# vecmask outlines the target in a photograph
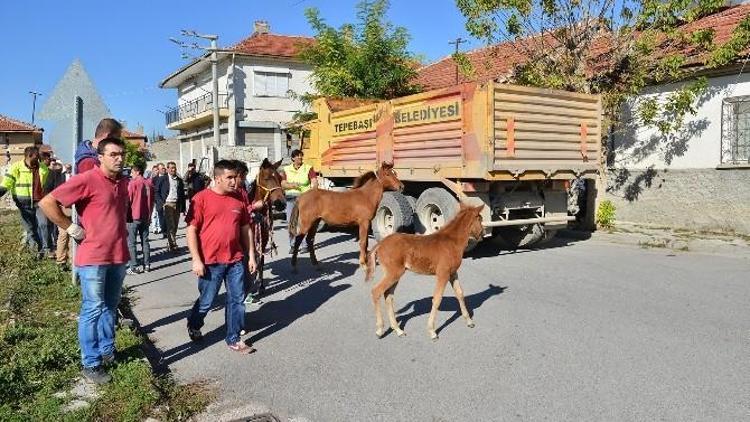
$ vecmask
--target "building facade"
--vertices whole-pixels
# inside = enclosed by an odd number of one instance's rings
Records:
[[[608,199],[616,205],[616,221],[680,229],[733,232],[750,234],[750,154],[750,69],[746,58],[719,69],[695,74],[707,77],[709,86],[705,94],[695,103],[695,113],[686,116],[680,130],[667,137],[660,136],[657,131],[630,119],[630,109],[626,106],[623,111],[623,122],[632,121],[624,129],[607,138],[608,157],[602,157],[602,179],[597,187],[597,200]],[[511,41],[467,52],[466,56],[476,70],[470,78],[458,73],[457,66],[450,56],[421,68],[417,80],[425,89],[436,89],[471,80],[481,82],[492,80],[503,82],[509,80],[515,66],[528,60]],[[728,41],[737,25],[750,14],[750,6],[744,2],[730,2],[718,12],[684,25],[685,33],[709,28],[714,30],[714,41],[718,46]],[[679,84],[663,84],[649,87],[633,99],[634,103],[653,96],[663,105],[669,94],[679,89]],[[690,66],[700,67],[702,58],[686,52]],[[595,43],[592,54],[605,50]]]
[[[220,146],[214,142],[213,123],[213,94],[210,55],[183,67],[167,77],[160,83],[160,87],[177,90],[178,105],[166,113],[166,128],[179,131],[177,137],[180,142],[180,168],[184,169],[192,159],[198,164],[203,159],[213,160],[228,147],[244,147],[251,150],[260,159],[267,157],[273,161],[288,157],[290,146],[287,141],[286,126],[297,112],[303,111],[304,106],[297,96],[311,92],[312,88],[310,83],[311,67],[301,62],[297,57],[300,46],[314,42],[312,38],[271,34],[267,22],[257,21],[252,35],[231,48],[221,49],[218,53],[218,98],[220,121]]]
[[[2,157],[0,159],[0,166],[3,167],[15,162],[23,159],[24,149],[29,146],[37,146],[42,147],[43,137],[43,129],[32,125],[6,116],[0,115],[0,141],[3,151]]]

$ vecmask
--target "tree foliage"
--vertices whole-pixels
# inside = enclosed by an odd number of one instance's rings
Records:
[[[709,90],[705,71],[735,62],[750,44],[750,19],[746,18],[735,29],[729,41],[718,45],[714,42],[715,32],[714,28],[698,28],[691,30],[689,24],[721,9],[726,3],[721,0],[456,0],[457,5],[466,18],[467,29],[474,35],[493,44],[503,41],[512,41],[519,54],[528,59],[516,66],[510,82],[526,85],[602,94],[606,123],[614,133],[633,123],[654,128],[665,138],[681,129],[686,115],[695,111],[696,103]],[[665,96],[639,96],[648,86],[675,82],[678,89]],[[624,104],[632,110],[632,120],[626,122],[620,118]]]
[[[312,81],[318,95],[325,96],[388,99],[418,92],[419,88],[414,85],[417,61],[407,48],[410,37],[406,29],[402,27],[395,27],[387,21],[385,16],[389,6],[389,0],[363,0],[356,6],[357,23],[345,23],[338,29],[329,26],[320,15],[319,10],[315,8],[308,8],[305,12],[306,18],[314,31],[316,42],[304,47],[299,55],[303,60],[313,66]]]
[[[125,141],[125,161],[124,165],[127,167],[131,167],[136,164],[141,164],[145,168],[147,160],[145,153],[140,150],[138,144],[127,141]]]

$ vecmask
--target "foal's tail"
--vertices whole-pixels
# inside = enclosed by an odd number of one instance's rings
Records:
[[[298,233],[299,217],[299,205],[298,207],[299,202],[295,201],[290,217],[290,221],[288,223],[288,230],[291,237],[296,237]]]
[[[370,282],[373,278],[374,273],[376,264],[377,255],[377,251],[380,245],[378,244],[368,253],[366,259],[366,263],[365,282]]]

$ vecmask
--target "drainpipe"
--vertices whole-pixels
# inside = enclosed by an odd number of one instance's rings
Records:
[[[235,53],[232,53],[231,65],[230,69],[231,75],[228,79],[227,84],[228,106],[229,110],[228,125],[228,146],[236,146],[236,134],[237,130],[236,115],[236,106],[235,83]]]

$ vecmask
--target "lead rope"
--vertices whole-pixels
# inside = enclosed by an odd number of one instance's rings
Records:
[[[278,249],[273,237],[273,219],[271,205],[267,202],[270,195],[273,191],[280,188],[278,187],[269,189],[260,184],[259,175],[256,179],[256,186],[264,190],[265,194],[262,201],[264,205],[265,210],[261,215],[260,221],[257,222],[257,227],[261,230],[255,230],[255,236],[256,254],[259,247],[260,249],[260,255],[268,254],[269,258],[275,254],[278,255]],[[263,229],[268,233],[268,250],[263,249]]]

